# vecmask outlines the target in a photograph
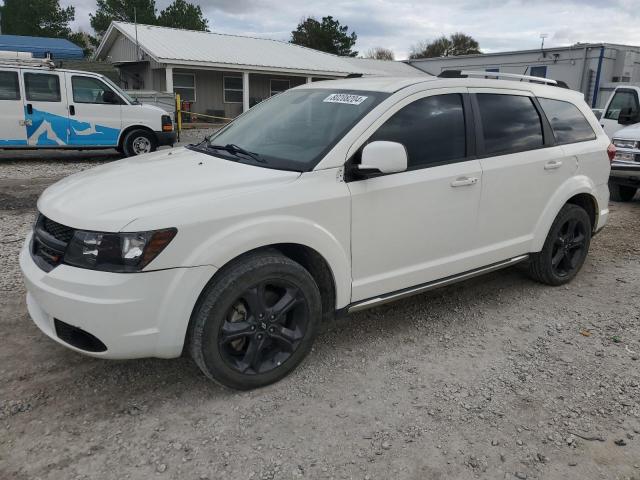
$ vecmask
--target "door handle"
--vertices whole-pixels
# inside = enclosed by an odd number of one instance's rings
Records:
[[[69,105],[69,113],[71,116],[75,115],[75,109],[74,105]]]
[[[26,106],[27,110],[27,114],[33,114],[33,108],[32,104],[27,104]]]
[[[551,170],[560,168],[562,165],[562,161],[557,161],[553,160],[555,161],[550,161],[545,164],[544,169],[547,170]]]
[[[468,186],[476,184],[478,181],[478,179],[474,177],[459,177],[451,183],[451,187],[455,187]]]

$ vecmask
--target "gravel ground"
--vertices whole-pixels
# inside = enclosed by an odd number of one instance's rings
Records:
[[[96,163],[78,160],[34,163],[26,160],[0,163],[0,258],[2,265],[0,280],[0,479],[207,479],[230,478],[263,479],[445,479],[496,478],[539,479],[640,479],[640,201],[611,205],[610,225],[594,239],[587,263],[577,278],[566,287],[552,288],[532,283],[517,267],[325,324],[311,355],[295,373],[279,383],[257,391],[242,393],[226,391],[206,380],[190,360],[100,361],[76,354],[47,339],[28,319],[16,260],[21,242],[33,219],[35,200],[42,189],[57,178]]]

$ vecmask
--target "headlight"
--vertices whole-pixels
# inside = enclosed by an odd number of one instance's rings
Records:
[[[151,262],[172,240],[178,231],[174,228],[155,231],[127,233],[106,233],[77,230],[69,243],[64,256],[64,263],[82,268],[113,272],[138,272]]]
[[[613,142],[616,147],[620,148],[624,148],[633,149],[637,148],[637,142],[634,140],[630,140],[614,139]]]

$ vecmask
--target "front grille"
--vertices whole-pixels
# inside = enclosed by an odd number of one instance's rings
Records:
[[[76,231],[71,228],[58,223],[48,218],[40,213],[34,226],[34,233],[31,246],[31,251],[32,257],[37,265],[44,271],[49,272],[62,262],[67,246]]]

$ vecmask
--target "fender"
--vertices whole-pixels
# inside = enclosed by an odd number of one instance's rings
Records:
[[[345,238],[342,242],[320,224],[300,217],[279,215],[256,218],[240,223],[235,224],[218,232],[199,245],[186,260],[186,265],[212,265],[219,268],[246,252],[270,245],[285,243],[290,244],[299,244],[315,250],[325,259],[333,275],[336,288],[336,308],[342,308],[350,302],[351,292],[351,262],[348,237],[349,232],[345,231]]]
[[[569,199],[578,194],[586,193],[593,197],[596,207],[596,226],[598,222],[597,216],[600,211],[597,199],[597,188],[591,179],[584,175],[577,175],[566,180],[549,200],[537,222],[534,232],[534,237],[531,244],[530,252],[538,252],[542,250],[545,241],[552,224],[562,207],[566,204]]]

